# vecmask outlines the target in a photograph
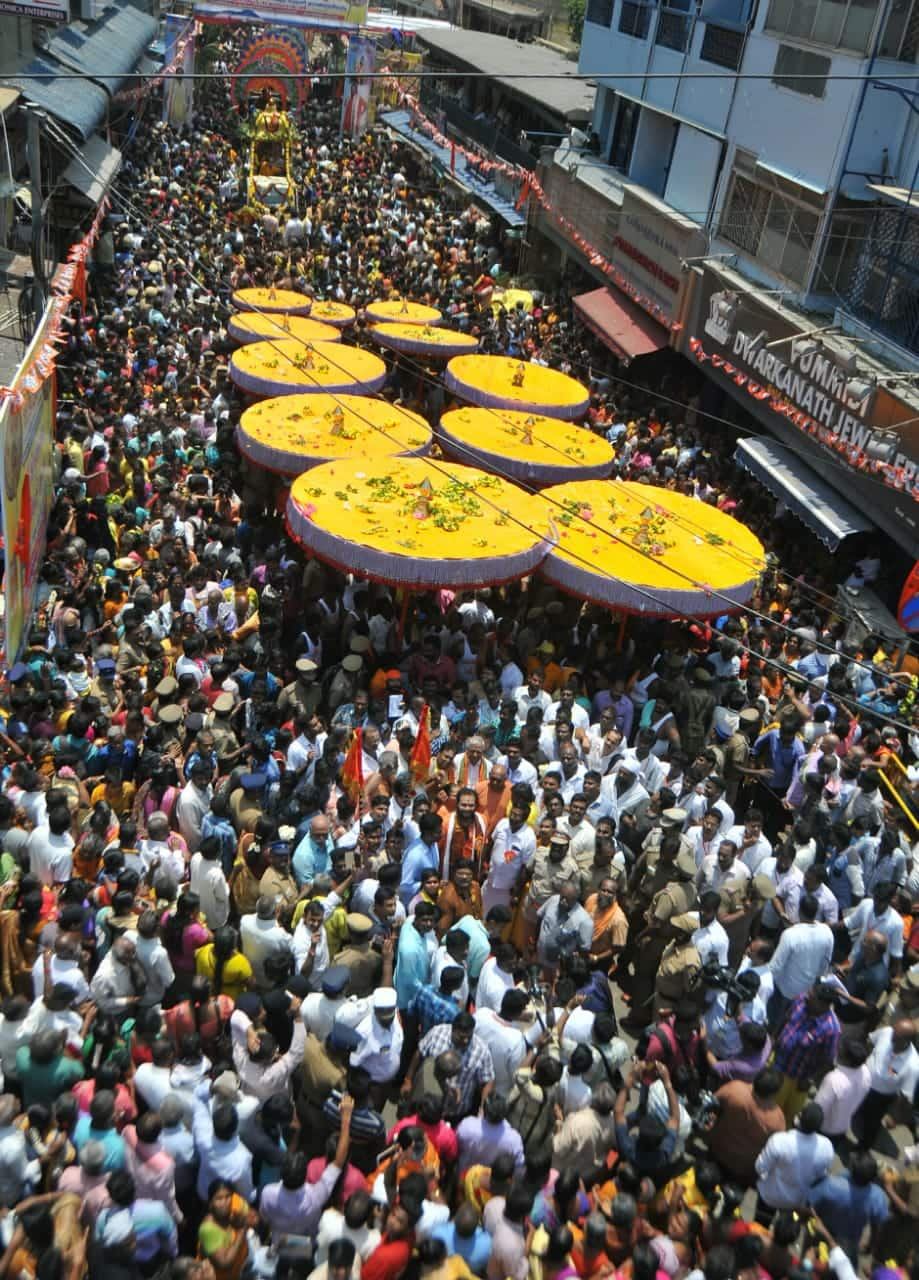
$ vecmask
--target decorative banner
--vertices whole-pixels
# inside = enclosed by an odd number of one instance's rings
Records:
[[[899,623],[907,633],[913,634],[919,632],[919,560],[907,577],[900,597],[897,618]]]
[[[199,0],[194,6],[194,17],[200,21],[229,23],[235,26],[244,23],[268,24],[282,22],[284,25],[342,31],[355,31],[367,20],[367,3],[350,4],[347,0],[258,0],[254,3],[249,0]]]
[[[267,88],[279,97],[285,110],[289,109],[288,96],[291,84],[296,88],[296,105],[302,107],[308,98],[310,86],[309,73],[308,34],[298,29],[285,29],[274,27],[267,30],[255,32],[243,41],[232,84],[232,98],[234,102],[244,102],[250,96]]]
[[[165,79],[163,98],[162,120],[174,128],[181,128],[192,117],[194,102],[194,61],[195,57],[194,32],[194,21],[177,14],[167,14],[165,21],[165,61],[170,70]]]
[[[137,101],[145,97],[155,88],[164,83],[167,77],[171,76],[179,65],[184,63],[188,43],[193,44],[195,36],[194,28],[192,25],[187,34],[180,38],[173,51],[171,58],[167,58],[161,71],[154,76],[144,79],[140,85],[120,91],[113,96],[116,101]]]
[[[20,653],[35,604],[40,568],[44,554],[47,523],[53,499],[53,440],[55,416],[55,379],[53,369],[36,390],[19,397],[15,405],[12,398],[6,399],[0,409],[0,489],[2,493],[2,526],[5,554],[3,587],[4,601],[4,631],[3,652],[6,662],[14,662]],[[41,324],[26,355],[24,371],[47,342],[55,324],[55,302],[53,298],[48,304]]]
[[[343,96],[340,132],[355,139],[360,137],[373,124],[373,105],[371,101],[371,81],[368,77],[374,70],[377,43],[369,37],[352,35],[349,40]]]

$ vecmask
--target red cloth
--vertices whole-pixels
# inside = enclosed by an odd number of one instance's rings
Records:
[[[381,1242],[364,1263],[361,1270],[361,1280],[399,1280],[410,1262],[412,1250],[412,1238],[390,1241],[384,1233]]]

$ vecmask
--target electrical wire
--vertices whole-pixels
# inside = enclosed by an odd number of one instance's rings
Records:
[[[689,624],[698,622],[697,618],[683,609],[675,608],[648,589],[629,581],[628,587],[654,605],[656,617],[677,616]],[[777,626],[789,634],[796,634],[793,629],[777,620],[758,613],[746,603],[735,600],[725,592],[705,587],[707,594],[725,602],[727,612],[744,611],[771,627]],[[472,495],[537,539],[545,539],[546,534],[529,526],[512,512],[499,506],[488,497],[466,484]],[[866,708],[853,699],[834,693],[836,699],[857,713],[865,712],[905,732],[913,732],[912,727],[885,714]],[[740,641],[736,641],[739,647],[755,660],[787,673],[789,669],[788,664],[766,656]],[[655,560],[648,553],[633,547],[611,531],[596,525],[590,520],[582,521],[618,544],[624,545],[649,560]],[[565,553],[572,559],[578,561],[593,574],[621,584],[624,580],[606,570],[598,574],[596,565],[584,558],[570,552]],[[151,227],[146,211],[138,211],[125,198],[122,202],[157,240],[159,234]],[[362,415],[351,405],[352,412],[367,425],[393,443],[399,443],[389,432]],[[195,284],[213,299],[217,297],[213,289],[189,268],[188,263],[181,263]],[[437,460],[427,457],[426,463],[445,478],[455,482],[456,477],[447,466],[441,466]],[[858,666],[876,677],[877,673],[873,665],[857,659],[844,659],[850,665]],[[278,341],[269,337],[264,340],[287,360],[288,352]],[[692,577],[670,567],[671,571],[697,589],[703,589]],[[509,483],[519,485],[519,481],[493,466],[491,470]],[[819,641],[816,647],[824,653],[838,657],[838,651]],[[566,512],[563,504],[543,493],[544,500],[558,507],[561,513]],[[349,372],[341,365],[336,363],[332,355],[327,352],[324,357],[334,367],[343,372]],[[344,408],[344,403],[336,392],[328,392],[336,402]],[[258,314],[271,315],[256,306],[251,309]],[[307,348],[311,345],[294,338],[293,341]],[[442,385],[433,379],[429,379],[432,385]],[[80,155],[73,146],[74,156]],[[520,485],[526,491],[527,485]]]

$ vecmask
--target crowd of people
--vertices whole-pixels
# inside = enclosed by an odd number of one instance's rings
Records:
[[[184,131],[141,121],[126,151],[85,308],[72,309],[59,374],[57,487],[38,611],[23,655],[4,675],[0,809],[0,1278],[313,1276],[316,1280],[801,1280],[809,1273],[912,1278],[919,1192],[915,1105],[919,1044],[919,708],[916,675],[871,637],[849,644],[831,592],[842,572],[775,516],[774,503],[733,469],[722,423],[706,418],[696,385],[674,364],[648,388],[624,382],[573,320],[563,290],[511,315],[483,303],[476,281],[507,272],[513,252],[483,215],[440,188],[415,151],[379,128],[356,142],[339,136],[335,101],[308,105],[295,153],[300,213],[262,216],[245,208],[242,123],[223,81],[207,81]],[[361,306],[393,293],[441,306],[448,323],[479,333],[483,346],[565,369],[591,382],[590,426],[615,440],[620,473],[679,488],[758,525],[773,557],[749,610],[711,623],[647,622],[619,636],[609,616],[534,579],[501,588],[415,597],[403,631],[396,592],[310,560],[284,533],[276,480],[241,465],[234,438],[242,402],[228,375],[227,298],[245,284],[273,284],[353,303],[360,314],[348,341],[367,341]],[[444,389],[424,367],[394,363],[383,394],[438,418]],[[880,777],[894,754],[908,771],[898,800]],[[429,730],[430,759],[414,750]]]

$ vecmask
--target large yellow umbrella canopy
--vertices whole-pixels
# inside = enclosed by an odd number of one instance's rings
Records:
[[[418,414],[373,398],[350,395],[331,395],[319,393],[283,396],[258,402],[242,414],[237,434],[240,450],[245,457],[263,468],[290,476],[296,476],[313,467],[332,460],[357,458],[369,463],[386,456],[423,454],[429,450],[432,434],[428,423]]]
[[[370,330],[370,336],[381,345],[403,354],[445,358],[476,351],[479,341],[475,336],[444,328],[436,328],[424,325],[387,322],[375,324]]]
[[[517,579],[536,569],[550,544],[551,525],[545,505],[510,482],[475,469],[418,458],[337,460],[301,475],[292,486],[287,508],[287,522],[292,535],[305,547],[329,563],[363,577],[417,589],[476,586]]]
[[[378,356],[358,348],[322,342],[312,344],[289,340],[279,341],[272,340],[244,345],[234,352],[230,361],[230,378],[244,391],[252,395],[273,396],[312,392],[370,394],[382,388],[386,375],[386,365]]]
[[[269,339],[294,339],[304,342],[326,341],[341,342],[341,330],[306,316],[248,311],[235,313],[229,320],[227,327],[231,337],[240,344]]]
[[[353,324],[356,316],[355,309],[343,303],[332,300],[315,300],[312,305],[311,315],[316,319],[339,328],[344,328]]]
[[[497,289],[492,293],[491,304],[492,308],[495,313],[499,312],[502,308],[509,312],[516,309],[519,303],[523,303],[523,309],[527,312],[533,311],[534,299],[530,291],[518,288],[510,289]]]
[[[440,421],[439,433],[445,449],[461,461],[493,469],[514,479],[542,485],[561,483],[573,479],[606,478],[612,470],[615,454],[610,442],[585,428],[543,415],[530,414],[523,411],[466,407],[444,413]]]
[[[583,416],[589,405],[589,392],[583,384],[563,373],[505,356],[489,355],[458,356],[449,362],[444,380],[449,391],[470,404],[500,409],[518,409],[565,420],[576,420]]]
[[[304,316],[309,314],[312,306],[312,299],[308,296],[293,290],[270,287],[248,287],[236,291],[231,296],[231,303],[239,310],[252,310],[271,313],[280,312]]]
[[[442,322],[442,313],[438,308],[424,304],[401,299],[375,300],[366,307],[366,317],[371,323],[390,322],[405,324],[435,326]]]
[[[568,592],[620,611],[653,616],[688,615],[699,617],[713,616],[748,601],[765,566],[765,550],[754,534],[734,518],[694,498],[662,488],[632,482],[576,481],[546,489],[542,495],[559,531],[559,541],[547,557],[541,571],[547,579]]]

